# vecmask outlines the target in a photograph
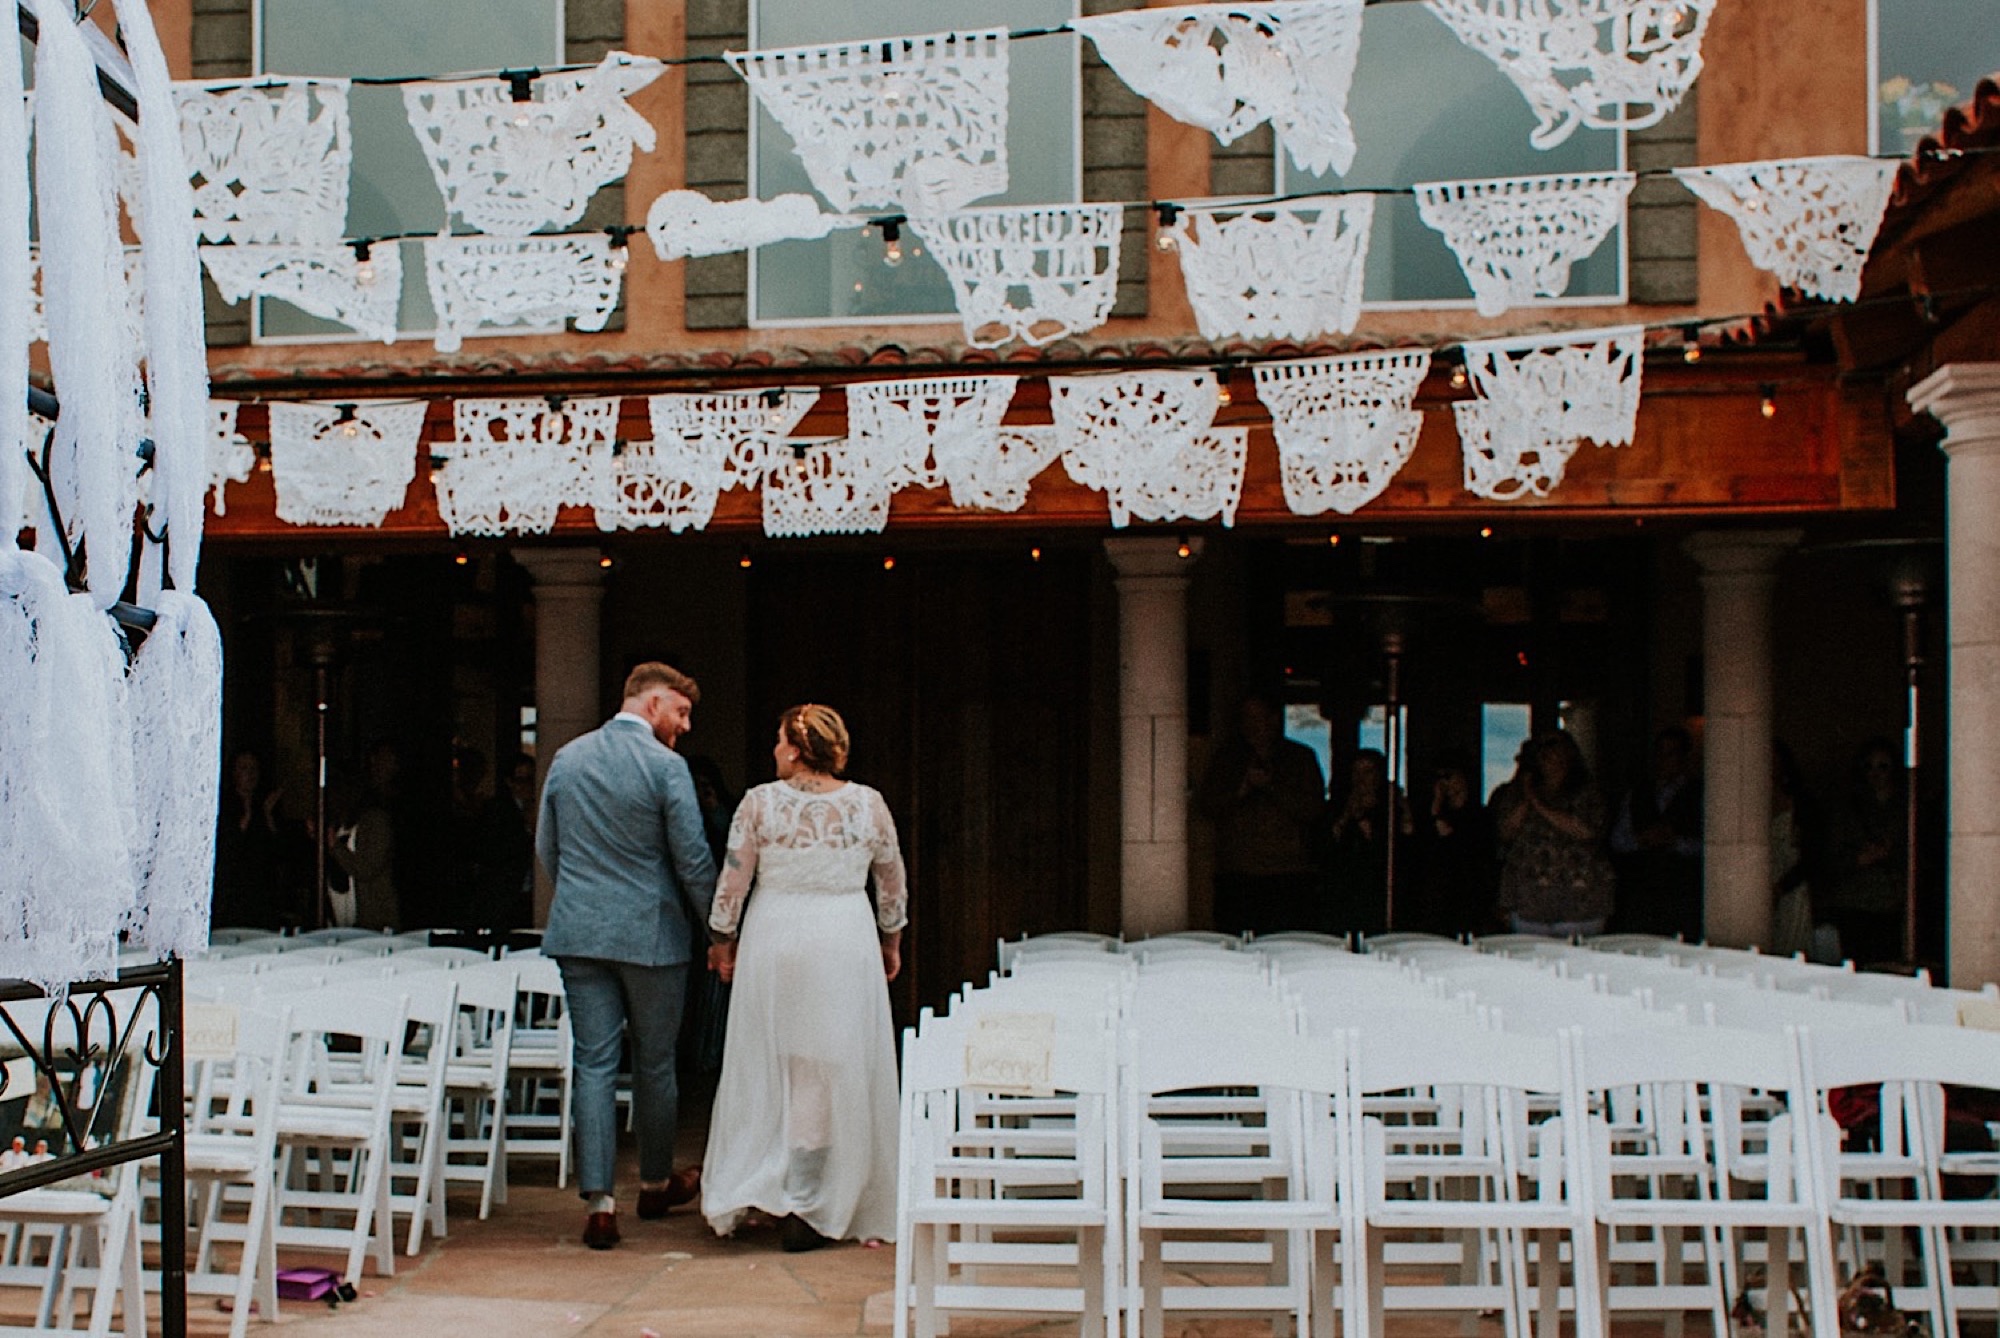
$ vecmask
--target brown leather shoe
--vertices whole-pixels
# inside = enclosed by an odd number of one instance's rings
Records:
[[[595,1250],[609,1250],[619,1243],[620,1237],[615,1212],[592,1212],[588,1216],[582,1239],[586,1246]]]
[[[794,1215],[785,1218],[781,1227],[781,1249],[786,1252],[806,1252],[816,1250],[834,1243],[833,1239],[821,1234],[801,1217]]]
[[[638,1195],[637,1214],[643,1220],[657,1220],[665,1217],[670,1210],[695,1201],[699,1197],[701,1186],[701,1169],[699,1165],[686,1168],[673,1174],[665,1186],[654,1188],[641,1188]]]

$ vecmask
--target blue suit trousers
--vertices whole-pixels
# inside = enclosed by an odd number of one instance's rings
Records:
[[[594,958],[558,957],[572,1029],[574,1066],[572,1109],[579,1190],[584,1199],[613,1192],[617,1134],[615,1087],[622,1037],[629,1032],[632,1041],[633,1101],[642,1183],[663,1183],[672,1173],[678,1111],[676,1047],[684,1008],[688,965],[646,966]]]

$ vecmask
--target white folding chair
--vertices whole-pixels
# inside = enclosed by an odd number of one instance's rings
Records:
[[[925,1021],[921,1030],[905,1032],[894,1331],[904,1338],[913,1318],[918,1338],[940,1333],[940,1314],[1076,1314],[1080,1333],[1114,1336],[1118,1329],[1119,1245],[1117,1179],[1110,1152],[1115,1076],[1113,1041],[1099,1021],[1064,1027],[1052,1013],[1038,1017],[1046,1026],[1007,1027],[991,1013]],[[1017,1065],[1025,1060],[1039,1088],[1024,1095]],[[989,1056],[997,1056],[1011,1079],[997,1092]],[[995,1285],[984,1271],[994,1266],[1009,1270],[1008,1285]],[[1021,1046],[1046,1048],[1043,1055],[1023,1054]]]
[[[145,1290],[140,1231],[140,1166],[131,1162],[108,1169],[92,1188],[49,1186],[0,1198],[0,1230],[16,1238],[16,1260],[0,1273],[0,1281],[39,1285],[41,1293],[34,1326],[0,1331],[89,1335],[100,1338],[113,1332],[115,1307],[120,1330],[137,1338],[145,1333]],[[114,1016],[131,1027],[124,1048],[97,1061],[97,1100],[89,1114],[90,1138],[110,1141],[134,1137],[152,1101],[158,1072],[142,1060],[158,1030],[156,1003],[141,999],[137,991],[113,992]],[[109,1038],[95,1022],[79,1023],[79,1014],[54,1007],[51,1056],[88,1052]],[[26,1031],[32,1004],[10,1010]],[[78,1325],[78,1296],[89,1296],[88,1320]],[[44,1248],[47,1256],[37,1265],[29,1251]]]
[[[1937,1338],[1958,1338],[1960,1309],[1990,1316],[2000,1301],[1993,1285],[1967,1285],[1954,1278],[1955,1234],[2000,1232],[2000,1197],[1944,1197],[1944,1173],[2000,1181],[2000,1155],[1948,1155],[1945,1146],[1947,1086],[2000,1090],[2000,1032],[1909,1024],[1870,1028],[1802,1028],[1799,1033],[1812,1109],[1821,1117],[1812,1122],[1819,1199],[1857,1270],[1877,1251],[1898,1298],[1919,1297]],[[1827,1100],[1834,1090],[1880,1084],[1878,1152],[1844,1149]],[[1898,1255],[1906,1236],[1915,1238],[1920,1275],[1914,1283],[1903,1276]]]
[[[420,1251],[425,1228],[440,1238],[446,1234],[445,1155],[446,1076],[458,1035],[458,972],[437,972],[396,977],[393,987],[406,998],[406,1028],[391,1105],[391,1134],[389,1168],[391,1213],[409,1215],[406,1253],[414,1258]]]
[[[237,1047],[227,1075],[218,1082],[211,1073],[221,1061],[194,1064],[196,1084],[188,1125],[186,1163],[197,1251],[187,1284],[191,1294],[231,1297],[230,1338],[244,1338],[253,1302],[267,1321],[277,1319],[275,1235],[275,1156],[280,1104],[292,1043],[290,1013],[281,1006],[233,1008]],[[219,1268],[217,1245],[233,1244],[239,1253],[233,1273]],[[240,1198],[244,1211],[241,1221],[231,1218],[230,1209]]]
[[[512,956],[519,969],[519,1001],[509,1060],[509,1096],[503,1154],[508,1161],[525,1156],[552,1156],[557,1159],[558,1187],[566,1187],[570,1158],[570,1116],[573,1082],[573,1048],[560,969],[554,959]]]
[[[1571,1030],[1562,1037],[1570,1052],[1575,1111],[1586,1112],[1590,1135],[1578,1148],[1589,1168],[1584,1183],[1598,1235],[1599,1296],[1606,1313],[1707,1309],[1716,1338],[1729,1338],[1732,1300],[1744,1291],[1744,1232],[1764,1234],[1767,1328],[1774,1333],[1789,1332],[1791,1236],[1803,1235],[1814,1338],[1837,1338],[1839,1329],[1833,1267],[1823,1216],[1814,1198],[1810,1142],[1792,1114],[1808,1109],[1795,1040],[1783,1032],[1683,1027],[1622,1031]],[[1778,1112],[1758,1130],[1763,1151],[1754,1169],[1738,1161],[1747,1140],[1738,1123],[1745,1093],[1764,1095]],[[1653,1248],[1632,1252],[1655,1277],[1651,1286],[1617,1279],[1621,1233]],[[1684,1239],[1697,1244],[1706,1276],[1702,1285],[1683,1285]],[[1636,1124],[1616,1118],[1621,1101],[1635,1094],[1643,1115]],[[1670,1197],[1669,1186],[1687,1191]]]
[[[460,1015],[456,1044],[446,1072],[446,1112],[442,1175],[445,1183],[478,1185],[480,1196],[479,1219],[486,1220],[495,1202],[506,1202],[505,1124],[507,1085],[521,968],[509,960],[453,971]]]
[[[370,1256],[381,1274],[392,1275],[395,1269],[389,1175],[391,1112],[405,1032],[405,998],[385,987],[377,991],[327,989],[286,996],[296,1043],[278,1116],[279,1166],[276,1239],[279,1248],[342,1253],[346,1278],[356,1279]],[[335,1215],[348,1218],[345,1225],[327,1221]]]
[[[1529,1236],[1535,1239],[1533,1281],[1540,1300],[1541,1338],[1555,1338],[1560,1306],[1561,1238],[1568,1237],[1576,1275],[1586,1282],[1572,1292],[1577,1338],[1603,1338],[1595,1288],[1594,1231],[1577,1188],[1571,1131],[1577,1129],[1556,1037],[1505,1033],[1426,1021],[1410,1027],[1372,1026],[1349,1033],[1349,1075],[1342,1120],[1350,1185],[1349,1237],[1353,1256],[1366,1273],[1348,1288],[1349,1333],[1382,1338],[1386,1310],[1500,1311],[1510,1338],[1525,1338],[1529,1325]],[[1462,1117],[1462,1134],[1455,1144],[1413,1138],[1393,1145],[1383,1119],[1367,1110],[1373,1097],[1412,1093],[1449,1096]],[[1457,1252],[1442,1283],[1434,1281],[1437,1259],[1425,1253],[1426,1279],[1414,1285],[1389,1286],[1389,1235],[1445,1233],[1447,1247]],[[1530,1100],[1552,1101],[1558,1112],[1529,1131]]]
[[[1289,1316],[1299,1333],[1331,1338],[1336,1301],[1334,1247],[1344,1225],[1338,1190],[1334,1104],[1345,1081],[1342,1040],[1232,1028],[1215,1031],[1140,1029],[1133,1034],[1120,1108],[1127,1179],[1125,1216],[1129,1326],[1143,1338],[1162,1338],[1165,1313]],[[1224,1262],[1249,1263],[1258,1275],[1250,1283],[1168,1286],[1169,1238],[1229,1242],[1240,1233],[1263,1234],[1267,1253],[1211,1256],[1206,1265],[1215,1270]],[[1190,1140],[1182,1097],[1192,1092],[1197,1103],[1222,1090],[1256,1092],[1256,1122],[1243,1121],[1235,1141]]]

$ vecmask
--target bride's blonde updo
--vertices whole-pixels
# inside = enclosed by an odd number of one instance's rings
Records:
[[[781,715],[780,728],[786,740],[799,751],[801,765],[819,773],[838,777],[844,772],[850,751],[850,736],[842,717],[832,707],[807,703],[789,708]]]

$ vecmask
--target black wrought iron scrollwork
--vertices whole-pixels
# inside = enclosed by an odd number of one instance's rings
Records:
[[[4,1001],[0,1001],[0,1021],[21,1049],[40,1082],[46,1081],[69,1150],[82,1151],[89,1147],[97,1112],[104,1108],[104,1098],[119,1077],[120,1066],[129,1060],[135,1033],[150,1009],[159,1009],[162,1002],[159,984],[140,985],[130,997],[130,1010],[121,1024],[119,1013],[122,1000],[110,991],[71,993],[45,1011],[39,1046],[30,1038]],[[162,1067],[163,1052],[155,1051],[150,1036],[139,1048],[141,1059],[156,1070]],[[94,1100],[87,1104],[82,1100],[87,1086],[94,1084]],[[0,1100],[14,1097],[0,1081]]]

